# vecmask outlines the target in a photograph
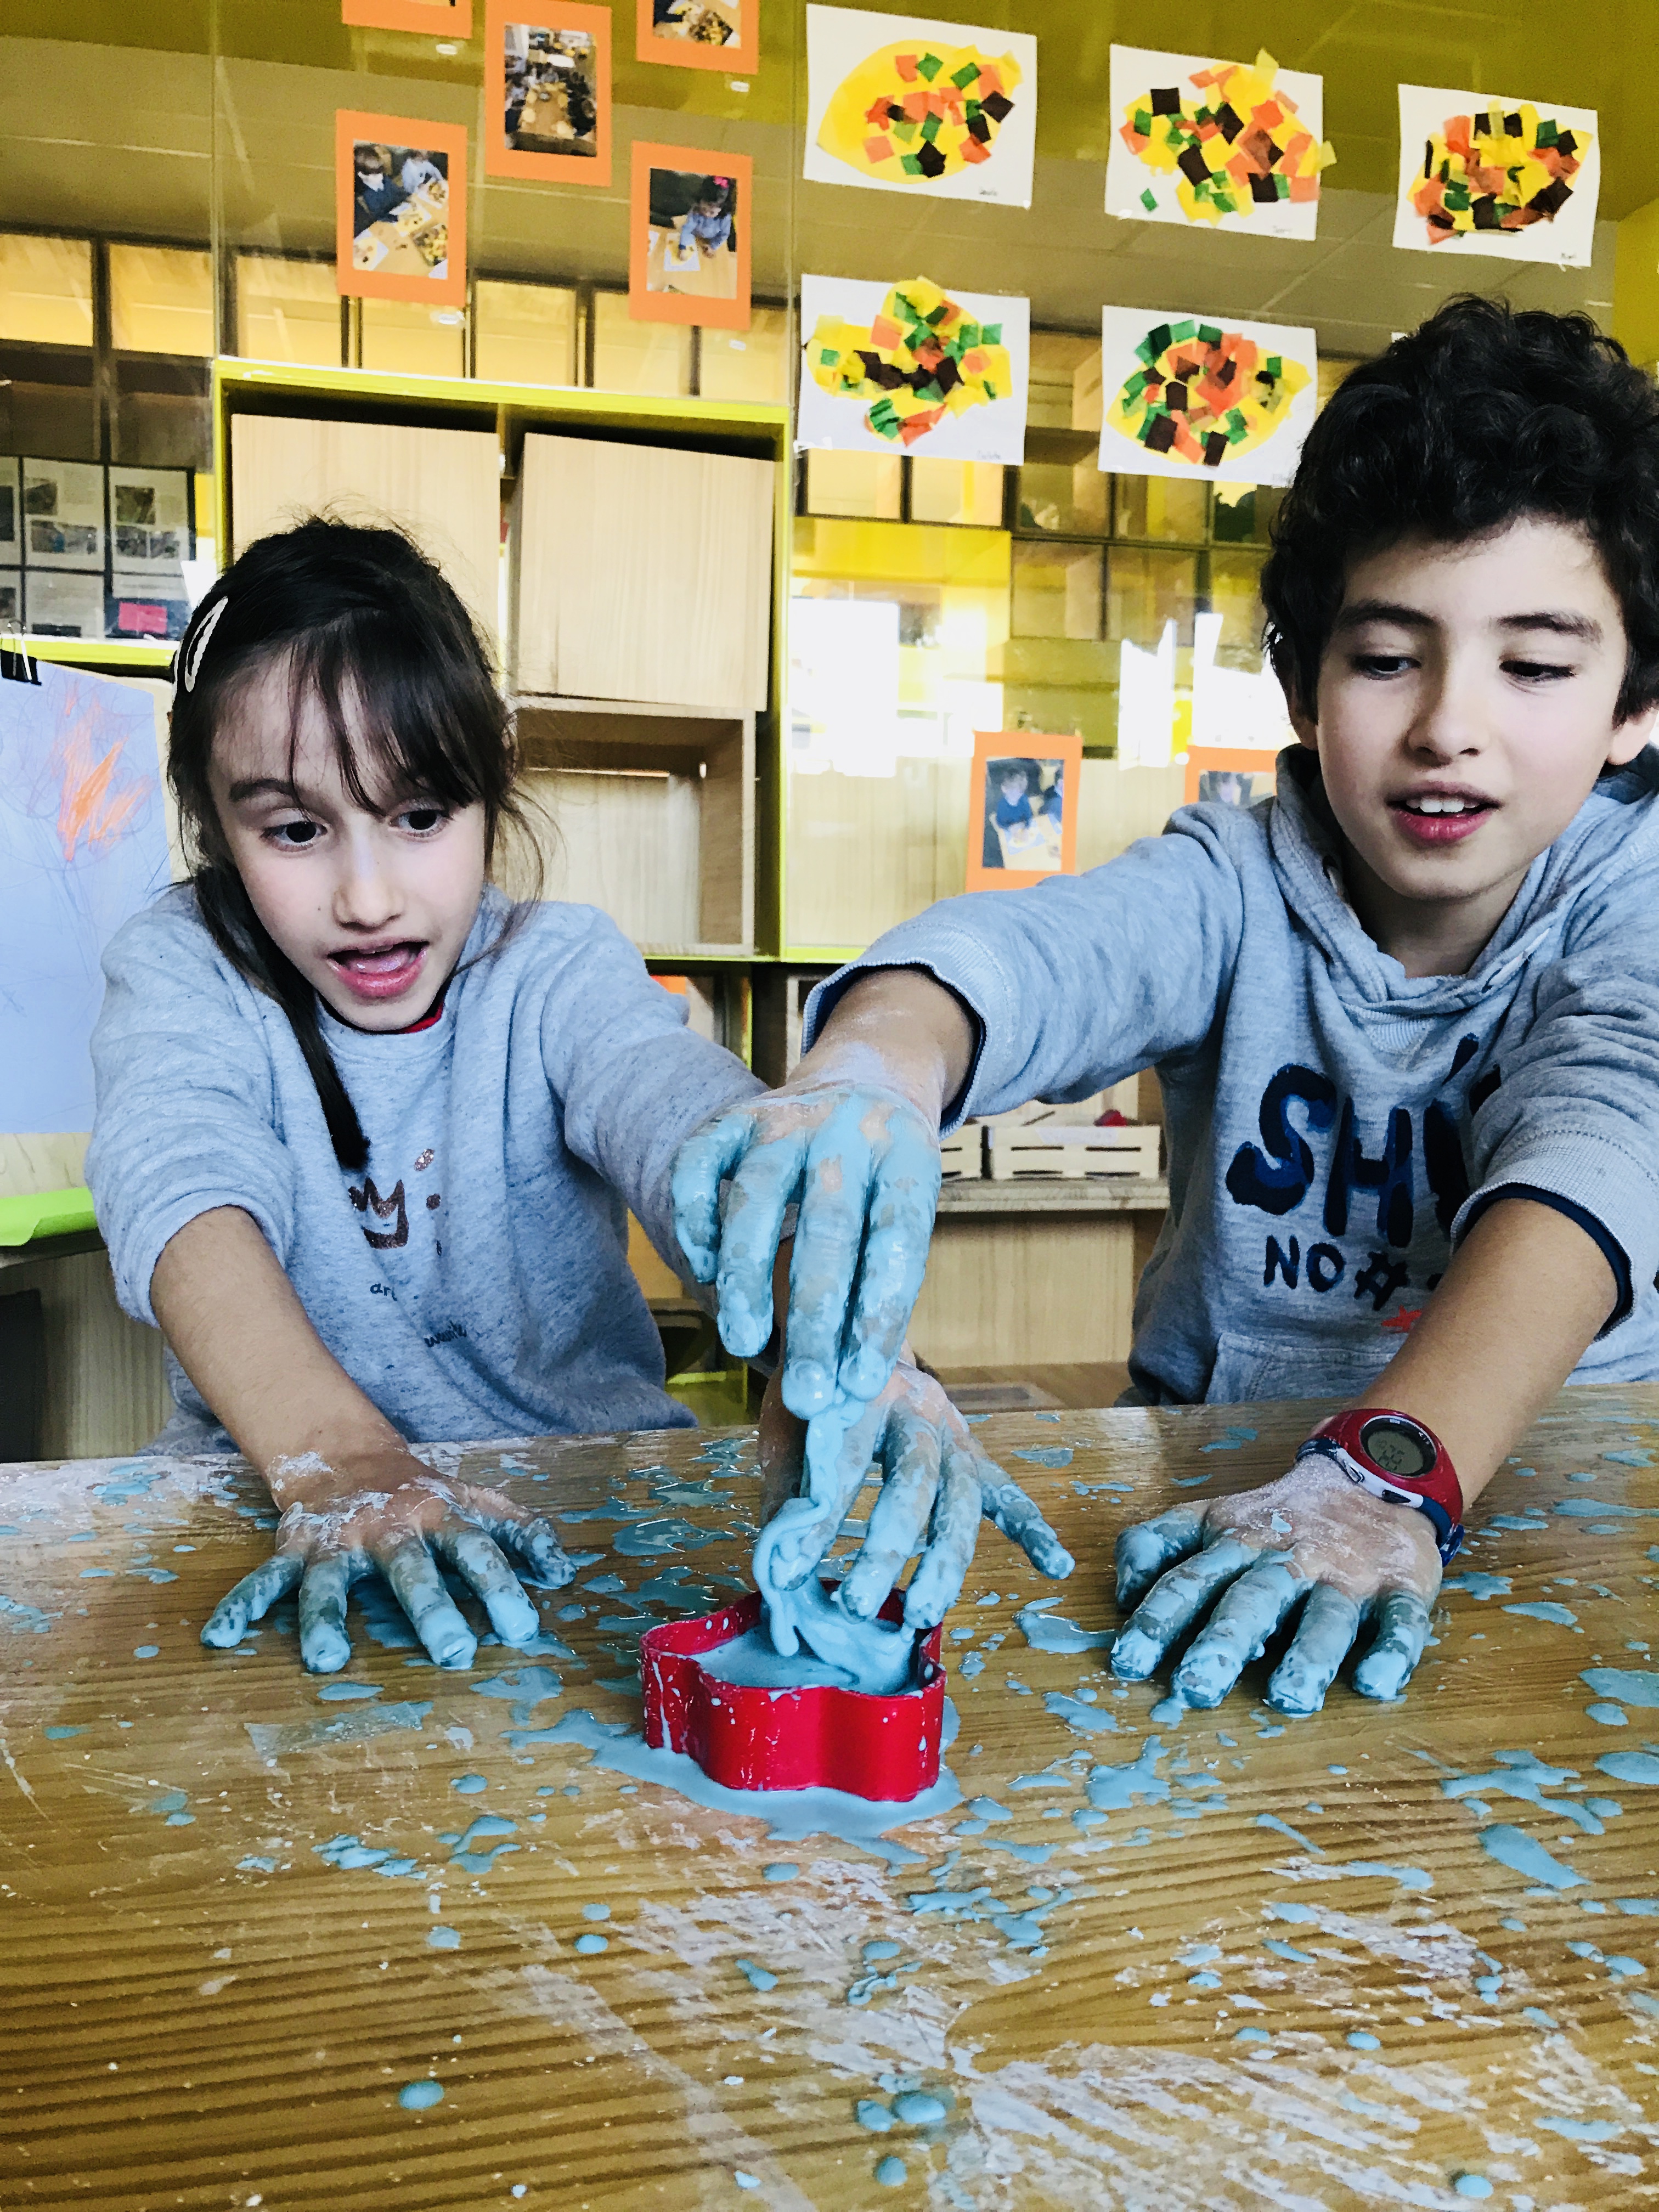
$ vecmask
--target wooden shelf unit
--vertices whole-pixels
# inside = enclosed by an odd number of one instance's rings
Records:
[[[515,696],[530,772],[531,801],[544,800],[553,819],[542,851],[548,893],[604,904],[654,961],[775,958],[781,926],[781,750],[787,666],[781,626],[787,591],[793,483],[788,413],[780,405],[621,396],[595,391],[410,376],[219,359],[213,371],[217,542],[238,549],[237,448],[262,449],[250,417],[324,427],[298,437],[300,448],[327,453],[330,478],[318,488],[347,511],[363,503],[350,479],[353,426],[367,427],[390,459],[368,470],[368,495],[412,526],[441,567],[478,538],[478,526],[427,501],[404,439],[386,446],[386,431],[487,432],[495,441],[499,493],[496,543],[514,507],[530,435],[659,448],[766,464],[772,474],[771,530],[757,565],[769,568],[769,624],[750,660],[752,698],[704,703],[561,696],[542,689]],[[502,578],[485,624],[513,650],[511,578]],[[271,519],[269,468],[252,495],[256,529]],[[458,588],[477,606],[477,556],[456,563]],[[292,429],[262,441],[270,450],[296,441]]]

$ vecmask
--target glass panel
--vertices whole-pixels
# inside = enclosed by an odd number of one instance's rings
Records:
[[[577,295],[574,289],[480,279],[475,289],[476,374],[485,380],[571,386],[576,383]]]
[[[118,351],[149,352],[209,358],[216,352],[211,256],[209,252],[164,247],[115,244],[108,248],[113,341]]]
[[[1014,637],[1097,641],[1101,631],[1103,551],[1097,547],[1016,543],[1013,549],[1012,629]]]
[[[1040,429],[1098,428],[1098,368],[1101,340],[1097,331],[1091,337],[1060,332],[1033,331],[1030,335],[1028,428]],[[1079,402],[1090,381],[1089,372],[1092,366],[1095,416],[1092,425],[1079,417]]]
[[[93,340],[91,248],[88,240],[0,233],[0,339],[59,345],[91,346]]]
[[[236,262],[237,350],[243,357],[337,368],[342,362],[342,313],[331,262],[261,254],[240,254]]]
[[[1004,470],[995,465],[916,457],[911,460],[910,516],[914,522],[965,525],[1000,529],[1003,521]]]
[[[1283,489],[1222,483],[1215,484],[1211,516],[1212,536],[1215,543],[1267,546],[1271,543],[1271,523],[1284,497]]]
[[[1116,476],[1115,534],[1120,538],[1201,543],[1206,535],[1209,484],[1206,482],[1133,475]]]
[[[1006,642],[1010,541],[1002,532],[806,519],[797,520],[790,635],[787,936],[793,945],[855,945],[963,884],[969,769],[975,730],[1005,727],[1004,693],[996,676]]]
[[[805,507],[810,514],[829,516],[897,520],[902,512],[902,460],[896,455],[860,453],[810,451],[805,455]]]
[[[1260,648],[1262,613],[1259,596],[1259,581],[1262,563],[1261,557],[1248,553],[1216,551],[1210,556],[1210,599],[1212,611],[1224,617],[1216,657],[1220,664],[1255,670],[1262,664]]]
[[[421,302],[366,300],[362,302],[362,366],[367,370],[401,374],[460,377],[465,374],[465,316],[459,308],[431,308]]]
[[[1070,535],[1105,535],[1108,528],[1110,478],[1097,467],[1097,441],[1086,434],[1039,432],[1027,434],[1027,461],[1019,472],[1018,529]]]
[[[1114,548],[1109,556],[1107,590],[1108,635],[1114,642],[1126,641],[1153,649],[1159,644],[1166,622],[1176,622],[1177,647],[1190,647],[1198,574],[1198,555]]]
[[[748,331],[739,333],[710,328],[702,331],[699,385],[702,397],[732,401],[785,404],[788,398],[788,313],[781,308],[755,308]]]
[[[635,321],[629,317],[627,295],[601,291],[593,298],[593,386],[600,390],[640,395],[683,396],[690,392],[691,335],[688,326]]]

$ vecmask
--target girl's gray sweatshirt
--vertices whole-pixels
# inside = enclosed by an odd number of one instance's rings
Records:
[[[1136,1297],[1131,1376],[1152,1403],[1354,1395],[1387,1364],[1439,1280],[1455,1243],[1497,1197],[1520,1193],[1557,1206],[1602,1246],[1620,1289],[1611,1320],[1574,1372],[1577,1382],[1659,1378],[1659,753],[1603,777],[1565,831],[1534,861],[1505,918],[1468,975],[1413,979],[1367,935],[1340,893],[1339,846],[1312,755],[1294,747],[1279,757],[1277,799],[1247,811],[1207,803],[1178,810],[1164,832],[1084,876],[950,900],[893,930],[813,994],[803,1035],[809,1044],[848,980],[866,966],[927,969],[964,1003],[980,1032],[971,1076],[946,1125],[1036,1099],[1075,1101],[1151,1065],[1165,1100],[1171,1206]],[[1539,1281],[1519,1293],[1547,1301],[1552,1286]]]
[[[635,950],[597,908],[552,902],[528,908],[495,951],[508,907],[488,891],[437,1023],[414,1033],[370,1036],[321,1012],[321,1027],[370,1145],[364,1172],[343,1171],[336,1159],[314,1085],[286,1015],[218,952],[185,886],[170,891],[117,932],[105,955],[106,997],[92,1042],[98,1103],[87,1170],[123,1306],[152,1324],[150,1279],[163,1247],[196,1214],[240,1206],[260,1226],[325,1346],[373,1401],[411,1442],[690,1426],[694,1418],[665,1393],[662,1345],[626,1256],[630,1208],[670,1267],[684,1269],[672,1231],[668,1174],[677,1146],[710,1113],[762,1087],[738,1060],[686,1028],[686,1004],[653,981]],[[169,1449],[231,1449],[228,1438],[169,1354],[177,1414],[164,1434]]]

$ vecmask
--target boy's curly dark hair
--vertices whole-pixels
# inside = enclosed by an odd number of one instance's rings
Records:
[[[1463,295],[1348,375],[1316,419],[1273,529],[1273,549],[1261,575],[1266,648],[1287,694],[1310,713],[1352,559],[1417,532],[1438,543],[1472,540],[1527,515],[1582,526],[1596,546],[1623,614],[1629,657],[1615,714],[1622,722],[1659,702],[1659,386],[1584,315],[1513,310],[1505,302]]]

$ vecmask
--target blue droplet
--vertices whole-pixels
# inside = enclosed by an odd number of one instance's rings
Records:
[[[795,1878],[799,1874],[799,1867],[796,1863],[786,1862],[770,1863],[763,1869],[764,1881],[770,1882],[783,1882]]]
[[[946,2117],[947,2107],[941,2100],[927,2093],[911,2092],[898,2095],[894,2100],[893,2110],[898,2119],[906,2124],[920,2127],[936,2125]]]
[[[1486,2199],[1492,2197],[1492,2185],[1484,2175],[1466,2172],[1458,2175],[1452,2183],[1453,2193],[1468,2199]]]
[[[1234,2040],[1254,2042],[1266,2042],[1271,2039],[1269,2033],[1260,2027],[1248,2026],[1237,2030]]]
[[[1368,2032],[1357,2030],[1348,2033],[1346,2040],[1350,2047],[1359,2050],[1376,2050],[1381,2047],[1379,2037]]]
[[[398,2103],[404,2110],[417,2111],[428,2109],[441,2102],[445,2094],[442,2086],[435,2081],[422,2079],[406,2083],[398,2093]]]
[[[459,1794],[468,1795],[477,1794],[484,1790],[488,1786],[486,1778],[477,1774],[470,1773],[452,1778],[451,1787]]]
[[[133,1655],[136,1658],[143,1659],[153,1658],[160,1655],[160,1646],[147,1644],[135,1647]]]
[[[890,2155],[882,2159],[874,2168],[874,2179],[878,2183],[886,2186],[897,2186],[902,2185],[907,2178],[907,2171],[903,2161],[896,2155]]]
[[[429,1928],[427,1938],[428,1947],[438,1949],[455,1949],[460,1948],[461,1939],[459,1931],[450,1927],[440,1924]]]
[[[604,1952],[608,1949],[608,1938],[588,1931],[578,1936],[574,1941],[574,1948],[580,1954],[590,1955]]]
[[[592,1903],[582,1906],[583,1917],[590,1921],[605,1922],[611,1917],[611,1906],[602,1903]]]

